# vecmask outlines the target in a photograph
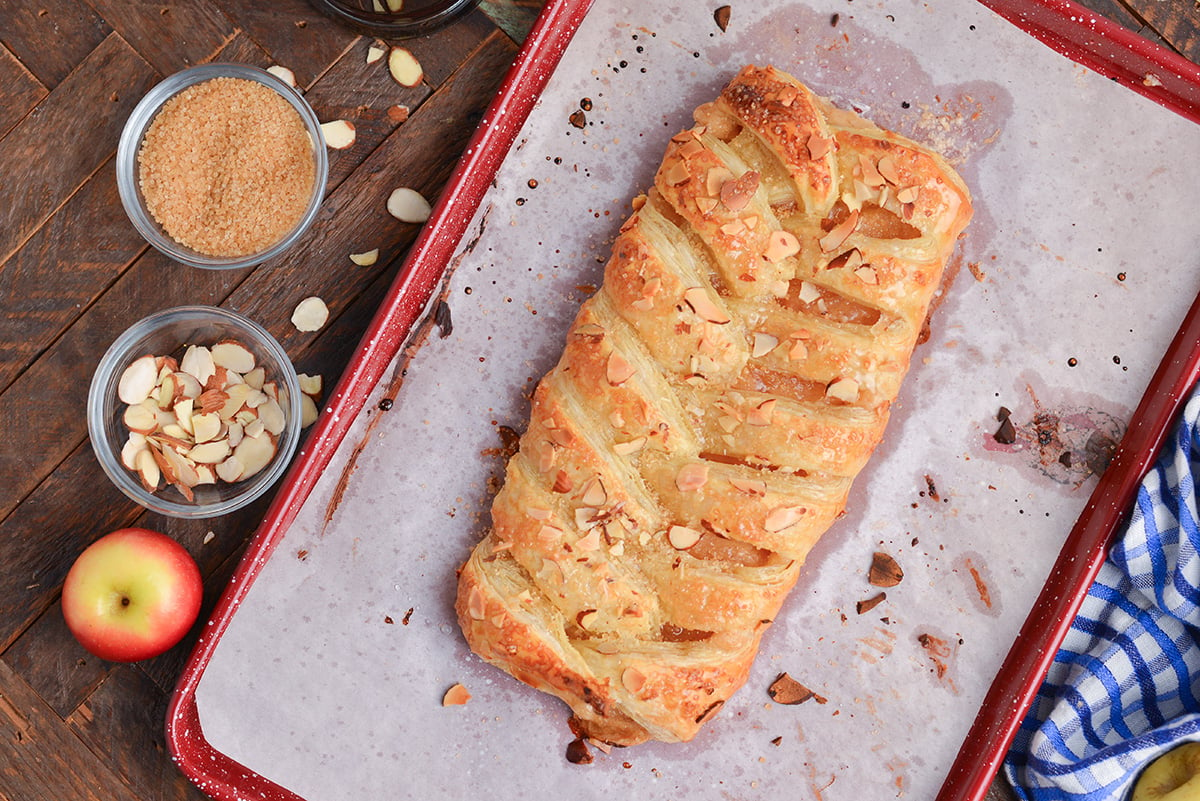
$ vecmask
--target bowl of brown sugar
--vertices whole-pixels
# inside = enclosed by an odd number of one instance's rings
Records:
[[[247,267],[268,260],[290,247],[315,220],[327,181],[328,162],[318,119],[305,99],[291,86],[265,70],[242,64],[214,63],[196,66],[174,74],[151,89],[130,115],[119,142],[116,160],[118,191],[131,222],[151,245],[174,260],[199,268],[224,269]]]

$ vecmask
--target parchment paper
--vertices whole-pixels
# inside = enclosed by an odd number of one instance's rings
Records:
[[[199,684],[197,699],[204,731],[213,746],[312,801],[417,798],[802,798],[851,800],[934,796],[999,666],[1114,444],[1200,284],[1194,201],[1200,178],[1200,129],[1057,55],[971,0],[734,2],[729,30],[720,32],[707,4],[596,1],[473,224],[444,293],[453,328],[427,325],[367,404],[335,460],[243,602]],[[566,762],[566,707],[494,670],[468,652],[452,616],[455,570],[482,533],[510,431],[524,430],[529,390],[559,354],[566,325],[594,285],[630,198],[647,185],[668,139],[745,62],[776,63],[836,101],[939,148],[958,163],[975,196],[976,214],[926,343],[920,347],[883,445],[856,485],[847,514],[822,540],[761,651],[750,681],[692,743],[617,749],[582,767]],[[855,603],[876,595],[865,576],[875,550],[893,555],[905,576],[878,606],[860,615]],[[771,703],[765,688],[784,670],[820,696],[796,707]],[[457,681],[473,694],[469,704],[442,708],[442,694]],[[1000,406],[1010,409],[1015,442],[996,442]],[[583,129],[568,119],[586,105]]]

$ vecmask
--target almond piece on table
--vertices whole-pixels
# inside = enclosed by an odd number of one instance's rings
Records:
[[[359,266],[370,266],[376,263],[379,253],[379,249],[375,248],[361,253],[353,253],[349,255],[350,260],[355,264]]]
[[[904,574],[899,565],[893,557],[885,552],[875,552],[872,557],[872,561],[868,575],[868,580],[871,585],[881,587],[892,587],[898,585],[903,579]]]
[[[421,65],[412,53],[404,48],[396,46],[391,48],[388,59],[389,72],[395,81],[405,87],[414,87],[420,84],[424,77]]]
[[[130,405],[138,404],[150,396],[158,381],[158,370],[154,355],[147,355],[134,360],[123,372],[118,383],[118,398],[124,403]]]
[[[387,52],[384,48],[373,45],[368,47],[366,58],[366,64],[372,64],[380,60]]]
[[[323,137],[328,147],[337,150],[342,150],[350,147],[356,142],[356,129],[353,123],[339,119],[326,122],[320,125]]]
[[[814,697],[815,693],[791,677],[785,671],[778,676],[768,689],[768,695],[779,704],[794,705],[802,703]]]
[[[293,312],[291,320],[296,329],[303,332],[313,332],[321,329],[328,320],[329,312],[328,308],[322,299],[314,296],[302,300],[297,306]]]
[[[310,375],[300,372],[297,376],[299,385],[302,393],[314,398],[320,397],[323,387],[323,380],[321,375]]]
[[[460,683],[456,683],[448,689],[443,698],[442,702],[443,706],[465,705],[471,698],[469,691]]]
[[[306,393],[301,396],[301,427],[306,428],[314,423],[317,419],[319,415],[319,411],[312,397]]]
[[[386,204],[388,212],[394,217],[404,222],[417,224],[425,222],[429,217],[432,211],[430,203],[416,190],[406,187],[402,187],[394,190],[390,195]]]
[[[278,78],[291,87],[295,88],[297,84],[295,78],[293,71],[280,65],[273,65],[265,70]]]

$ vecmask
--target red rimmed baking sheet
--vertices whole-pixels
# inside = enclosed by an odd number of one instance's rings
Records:
[[[526,113],[586,9],[583,3],[551,2],[469,152],[466,161],[453,180],[403,274],[364,341],[364,348],[341,382],[301,461],[296,465],[189,664],[176,695],[168,723],[171,746],[182,768],[207,792],[219,798],[242,797],[293,798],[297,796],[239,764],[211,745],[201,729],[195,693],[210,659],[252,583],[272,555],[322,471],[340,445],[363,404],[390,365],[397,350],[439,285],[442,268],[454,253],[492,175],[504,159]],[[1072,24],[1079,33],[1080,50],[1072,54],[1120,77],[1182,113],[1195,118],[1195,68],[1093,19],[1089,13],[1065,4],[992,3],[999,11],[1033,22],[1059,36],[1056,46],[1071,42]],[[1154,386],[1167,386],[1167,394],[1150,403],[1147,425],[1135,425],[1125,448],[1097,492],[1117,482],[1119,491],[1136,479],[1173,410],[1173,403],[1195,373],[1195,358],[1187,345],[1195,340],[1196,314],[1190,314],[1185,325],[1188,339],[1177,342],[1165,363],[1174,374],[1159,373]],[[1007,739],[972,732],[968,762],[982,766],[965,778],[952,777],[946,788],[947,798],[980,796]],[[1117,502],[1111,511],[1096,516],[1103,531],[1110,532],[1123,505]],[[981,718],[985,730],[996,731],[990,711],[1008,707],[991,703]],[[1076,577],[1070,597],[1079,597],[1087,586],[1084,577]],[[1015,683],[1023,688],[1037,687],[1033,673]],[[1052,651],[1053,641],[1042,639],[1032,651]],[[1174,95],[1159,90],[1176,82],[1185,87]],[[1144,80],[1152,64],[1160,84]],[[1017,715],[998,719],[1015,723]],[[1121,52],[1128,52],[1128,65],[1122,61]]]

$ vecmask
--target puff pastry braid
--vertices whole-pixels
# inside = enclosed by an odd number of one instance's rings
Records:
[[[579,732],[613,744],[689,740],[745,680],[764,630],[772,622],[814,542],[842,512],[851,482],[878,443],[951,251],[971,214],[969,192],[951,167],[931,150],[835,107],[780,70],[748,66],[713,101],[695,110],[696,126],[673,137],[647,195],[639,197],[615,242],[600,290],[581,307],[558,365],[541,380],[532,399],[531,418],[492,509],[493,527],[460,570],[456,608],[467,642],[486,660],[570,705]]]

